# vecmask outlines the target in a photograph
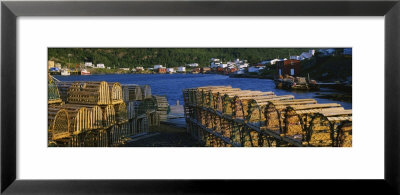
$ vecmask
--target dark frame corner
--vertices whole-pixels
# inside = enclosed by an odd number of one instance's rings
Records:
[[[1,8],[1,144],[1,192],[8,194],[79,194],[92,193],[113,194],[146,193],[235,193],[243,191],[247,193],[264,188],[272,189],[277,186],[288,186],[284,189],[285,194],[296,193],[303,187],[309,185],[315,185],[329,193],[346,194],[374,192],[381,194],[400,194],[400,180],[399,176],[400,164],[399,160],[400,146],[399,122],[400,112],[399,106],[400,94],[400,57],[399,53],[400,45],[400,7],[399,0],[342,0],[338,1],[310,0],[291,0],[276,1],[272,0],[250,1],[241,0],[237,1],[212,0],[206,1],[188,1],[182,0],[166,1],[35,1],[1,1]],[[198,180],[154,180],[150,181],[126,180],[54,180],[48,181],[16,180],[16,48],[16,21],[18,16],[385,16],[385,175],[383,180],[303,180],[299,181],[289,180],[280,181],[274,180],[247,180],[243,181],[231,180],[206,181]],[[307,191],[308,194],[319,194],[323,191]]]

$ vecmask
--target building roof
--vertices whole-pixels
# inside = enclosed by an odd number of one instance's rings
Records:
[[[292,60],[286,60],[284,61],[284,65],[289,65],[293,63],[294,64],[300,63],[300,60],[296,60],[290,59]]]
[[[300,56],[304,58],[311,58],[312,56],[312,54],[308,52],[303,52]]]

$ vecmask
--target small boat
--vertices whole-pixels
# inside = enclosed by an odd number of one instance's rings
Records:
[[[274,82],[276,86],[276,88],[280,89],[297,90],[319,90],[319,86],[316,82],[315,80],[309,80],[307,81],[305,77],[292,77],[290,76],[286,78],[275,79]]]
[[[62,69],[61,71],[61,75],[64,76],[69,76],[70,75],[70,71],[67,69]]]
[[[81,70],[81,75],[90,75],[91,73],[85,69]]]

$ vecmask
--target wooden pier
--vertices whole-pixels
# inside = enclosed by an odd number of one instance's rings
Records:
[[[206,146],[223,147],[280,147],[284,146],[299,147],[307,146],[316,147],[352,147],[352,110],[346,110],[340,105],[335,103],[329,104],[318,104],[316,100],[312,99],[294,99],[292,95],[278,96],[271,92],[266,92],[242,90],[228,86],[207,86],[205,87],[193,88],[183,90],[184,102],[184,112],[187,125],[187,131]]]

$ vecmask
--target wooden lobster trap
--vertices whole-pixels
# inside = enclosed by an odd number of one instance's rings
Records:
[[[137,134],[145,133],[149,132],[149,124],[148,119],[146,114],[142,114],[144,115],[137,116],[136,119],[136,126]]]
[[[127,122],[128,118],[127,109],[126,105],[123,101],[122,103],[114,105],[115,113],[115,119],[117,124],[121,124]]]
[[[112,126],[116,123],[116,117],[115,110],[113,105],[102,106],[103,116],[103,127],[106,129]]]
[[[168,110],[169,106],[168,101],[166,96],[153,96],[153,98],[155,102],[157,109],[157,114],[159,115],[160,121],[167,121]]]
[[[64,81],[62,82],[55,82],[55,83],[57,86],[60,96],[60,98],[61,98],[63,102],[67,102],[68,95],[68,91],[71,85],[75,83],[76,82],[68,81]]]
[[[135,107],[137,103],[136,101],[125,101],[127,112],[127,117],[129,120],[135,118],[136,116],[136,112]]]
[[[311,119],[314,115],[323,112],[339,111],[344,110],[339,104],[333,103],[327,104],[314,104],[294,105],[288,106],[284,111],[284,119],[283,126],[284,124],[283,133],[287,136],[291,136],[296,139],[301,140],[305,140],[306,129],[309,127]]]
[[[138,101],[143,100],[142,90],[141,89],[139,85],[131,84],[125,84],[123,85],[122,86],[123,96],[123,100],[126,101]]]
[[[123,97],[121,84],[119,82],[115,82],[113,83],[108,83],[110,90],[109,88],[110,94],[111,104],[119,104],[123,102]]]
[[[341,121],[335,121],[335,124],[339,124],[337,127],[336,125],[337,131],[336,146],[339,147],[352,147],[352,117],[344,118],[337,118]],[[331,117],[328,117],[328,121],[329,119]],[[329,120],[333,120],[335,119],[331,119]]]
[[[142,101],[138,102],[139,103],[135,105],[135,110],[137,114],[138,115],[147,114],[145,113],[155,111],[157,110],[157,106],[154,99],[152,98],[148,99],[146,99]]]
[[[68,95],[67,102],[70,103],[76,104],[95,105],[107,105],[112,103],[110,93],[110,89],[108,83],[104,81],[100,81],[102,82],[75,82],[69,87],[68,91]]]
[[[94,105],[96,106],[90,105],[92,106],[87,106],[90,112],[90,116],[91,124],[92,125],[90,129],[92,130],[101,129],[103,128],[103,112],[100,106]]]
[[[273,92],[261,92],[257,93],[249,93],[237,95],[232,99],[232,112],[233,118],[237,119],[241,119],[244,120],[248,118],[248,113],[250,105],[256,101],[257,104],[263,100],[270,99],[277,97]]]
[[[48,104],[60,104],[62,103],[62,99],[61,99],[59,91],[57,85],[53,82],[49,82],[48,85]]]
[[[70,118],[67,111],[65,109],[61,109],[58,107],[49,107],[48,110],[48,125],[49,141],[53,141],[58,140],[69,138],[72,134],[70,128]]]
[[[313,99],[281,99],[277,98],[279,99],[274,99],[268,102],[265,107],[264,110],[265,123],[264,128],[267,130],[274,131],[282,135],[286,134],[285,133],[284,129],[285,109],[290,106],[295,105],[316,104],[317,102]]]
[[[347,138],[341,135],[345,135],[343,131],[347,131],[347,135],[351,135],[351,123],[352,117],[351,119],[352,110],[344,110],[340,111],[324,111],[317,114],[311,119],[310,124],[307,130],[307,138],[306,140],[309,146],[320,146],[324,147],[329,146],[338,146],[337,141],[341,144],[347,139],[347,143],[349,143],[349,139],[351,139],[351,136],[347,136]],[[338,127],[342,128],[340,136],[338,133],[339,132]],[[345,124],[346,122],[346,126],[341,125],[342,123]],[[350,144],[346,146],[351,146]]]
[[[151,87],[148,85],[144,85],[140,86],[142,94],[142,98],[143,100],[147,99],[151,99],[152,98]]]
[[[245,109],[248,111],[242,111],[245,115],[244,120],[248,123],[254,126],[262,127],[265,126],[265,122],[266,120],[264,112],[267,105],[274,101],[279,101],[290,100],[294,99],[294,96],[290,95],[278,96],[274,95],[270,95],[268,96],[260,96],[247,100],[247,106]]]
[[[202,90],[202,105],[203,107],[215,109],[215,105],[214,101],[217,100],[213,97],[219,92],[225,92],[234,91],[238,91],[241,89],[237,88],[233,88],[230,86],[214,86],[212,87],[203,87],[199,88]]]
[[[66,110],[68,113],[69,118],[70,116],[70,127],[73,134],[75,135],[83,133],[85,131],[92,130],[93,126],[91,118],[91,113],[89,109],[82,105],[77,105],[65,104],[62,108]]]
[[[160,126],[160,118],[157,112],[158,111],[152,110],[154,111],[148,112],[146,113],[148,120],[149,127]]]

